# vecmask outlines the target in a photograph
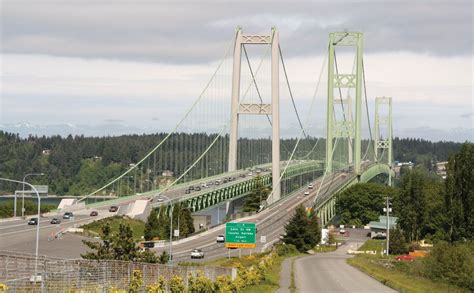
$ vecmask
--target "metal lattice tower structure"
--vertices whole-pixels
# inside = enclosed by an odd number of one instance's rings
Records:
[[[329,34],[328,80],[327,115],[326,148],[326,172],[332,172],[333,168],[334,138],[341,137],[348,139],[349,150],[352,154],[349,157],[349,161],[354,161],[354,172],[359,175],[361,163],[361,127],[362,113],[361,109],[362,101],[362,90],[363,74],[362,67],[363,39],[363,34],[358,32],[334,32]],[[336,67],[335,56],[335,49],[337,46],[356,47],[355,73],[345,73],[335,72]],[[355,88],[355,124],[352,120],[352,115],[345,114],[343,121],[336,121],[334,113],[334,104],[347,105],[345,111],[353,112],[351,99],[342,100],[334,97],[334,92],[339,90]]]
[[[279,98],[279,32],[273,27],[271,35],[258,35],[242,34],[241,29],[237,28],[234,51],[232,89],[231,114],[230,139],[229,144],[228,172],[237,171],[237,148],[239,115],[272,115],[272,129],[272,186],[273,192],[272,202],[280,200],[280,183],[278,179],[280,176],[280,121]],[[241,68],[242,46],[247,44],[256,45],[271,45],[271,104],[240,103],[240,88]]]
[[[392,97],[376,97],[375,102],[375,127],[374,150],[374,161],[383,163],[385,151],[387,151],[387,159],[386,163],[390,166],[392,166],[392,103]],[[381,110],[382,106],[388,108],[386,114],[381,114]],[[389,174],[389,183],[391,186],[391,178]],[[381,133],[385,130],[384,135]]]

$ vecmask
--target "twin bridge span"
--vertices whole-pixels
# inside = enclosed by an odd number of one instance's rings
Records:
[[[330,188],[319,188],[310,198],[311,206],[317,211],[324,225],[335,215],[335,193],[357,182],[366,182],[381,174],[387,175],[389,185],[392,180],[392,97],[375,97],[375,115],[370,116],[363,56],[363,34],[358,32],[334,32],[329,34],[326,58],[319,73],[313,97],[305,115],[299,113],[286,67],[277,29],[273,28],[269,34],[246,34],[238,27],[231,43],[202,92],[172,130],[158,142],[144,157],[133,164],[122,174],[66,208],[70,210],[98,209],[114,205],[132,208],[140,200],[146,200],[151,207],[165,206],[170,213],[176,203],[180,203],[195,212],[206,210],[251,194],[258,183],[262,184],[271,190],[267,198],[261,199],[261,209],[274,206],[286,197],[304,193],[308,185],[318,179],[329,182]],[[285,104],[283,96],[288,98],[284,107],[291,112],[299,134],[292,139],[282,140],[280,136],[281,105]],[[315,127],[314,114],[316,108],[326,107],[326,138],[317,138],[312,132]],[[347,50],[353,53],[350,66],[344,66],[337,59],[337,52]],[[97,203],[86,204],[86,199],[93,195],[113,195],[119,197]],[[261,53],[260,60],[248,56],[255,46]],[[325,95],[325,106],[317,102],[317,96]],[[321,85],[322,76],[327,74],[327,84]],[[271,76],[261,76],[266,67]],[[171,175],[165,182],[162,177],[166,172]],[[341,175],[342,180],[334,180],[335,175]],[[262,130],[267,131],[262,138]],[[322,92],[323,85],[327,92]]]

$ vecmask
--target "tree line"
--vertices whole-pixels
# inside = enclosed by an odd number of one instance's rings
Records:
[[[75,136],[30,136],[24,139],[17,134],[0,131],[0,177],[21,180],[26,173],[44,173],[45,176],[29,177],[30,181],[35,184],[47,184],[51,194],[66,195],[84,195],[104,185],[122,173],[144,156],[168,135],[167,133],[95,137]],[[198,133],[175,133],[135,171],[130,173],[133,179],[127,178],[119,182],[120,187],[114,186],[114,194],[119,187],[128,194],[134,191],[145,191],[151,189],[163,170],[171,170],[177,175],[182,174],[189,166],[216,138],[216,134]],[[394,147],[394,159],[402,161],[427,161],[426,156],[441,161],[460,149],[461,144],[452,142],[433,142],[417,139],[403,139],[395,138],[393,143]],[[196,179],[204,175],[210,176],[224,172],[227,167],[228,135],[218,138],[215,145],[196,167],[192,169],[186,180]],[[265,163],[270,161],[271,142],[269,138],[252,139],[242,138],[239,142],[238,156],[239,160],[239,168],[246,168],[252,165]],[[293,139],[281,139],[281,160],[287,159],[297,140]],[[321,139],[313,155],[321,159],[324,152],[325,140]],[[17,186],[0,182],[0,192],[7,193],[13,192]],[[318,138],[310,138],[299,144],[310,150]],[[302,150],[300,155],[304,155]]]
[[[351,187],[337,195],[336,212],[340,217],[341,223],[359,225],[366,224],[370,221],[378,220],[378,216],[382,214],[382,210],[385,206],[385,201],[387,196],[391,198],[393,209],[393,215],[398,217],[398,225],[404,238],[408,243],[426,238],[435,241],[443,240],[452,243],[458,241],[473,239],[474,231],[474,144],[465,143],[459,152],[449,158],[447,166],[447,176],[445,180],[430,172],[422,165],[406,171],[403,175],[398,187],[389,187],[370,183],[358,184]]]

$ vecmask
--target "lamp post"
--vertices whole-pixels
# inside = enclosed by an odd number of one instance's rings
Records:
[[[26,184],[27,185],[31,187],[35,192],[37,196],[38,202],[37,218],[38,220],[36,234],[36,240],[35,259],[35,280],[36,282],[37,272],[38,258],[39,244],[39,240],[40,220],[40,208],[41,200],[38,192],[36,188],[32,185],[24,181],[20,181],[4,178],[0,178],[1,181],[5,181],[9,182]]]
[[[160,195],[160,197],[162,197],[166,199],[166,200],[170,202],[170,232],[169,249],[169,256],[168,263],[171,263],[172,259],[172,231],[173,221],[172,219],[173,207],[171,204],[171,199],[168,197],[164,195]],[[162,202],[161,204],[162,206],[164,202]]]
[[[384,208],[384,212],[385,211],[387,216],[386,235],[386,254],[388,257],[389,253],[389,239],[390,231],[389,233],[390,225],[390,219],[389,215],[391,211],[390,204],[390,197],[387,196],[386,199],[386,208]]]
[[[46,174],[42,173],[28,173],[30,174],[26,174],[23,178],[22,199],[22,212],[21,214],[23,219],[24,215],[24,211],[25,211],[24,205],[24,201],[25,185],[25,181],[28,176],[43,176]],[[15,196],[14,214],[15,218],[16,216],[16,194]]]

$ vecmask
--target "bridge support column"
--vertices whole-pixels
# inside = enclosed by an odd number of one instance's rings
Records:
[[[375,104],[375,126],[374,149],[374,162],[386,162],[392,170],[392,134],[392,97],[376,97]],[[381,106],[389,107],[387,112],[384,116],[380,114],[380,110]],[[392,186],[392,179],[391,172],[389,172],[389,186]],[[379,155],[379,150],[383,152]],[[386,158],[385,155],[385,151],[387,151]]]
[[[356,32],[334,32],[329,34],[328,79],[327,106],[326,153],[326,172],[331,172],[334,168],[333,160],[335,147],[334,138],[344,138],[347,140],[348,164],[354,163],[354,172],[360,176],[361,152],[361,125],[362,113],[361,109],[362,93],[362,78],[363,80],[362,66],[363,34]],[[337,46],[351,46],[356,47],[356,64],[355,73],[340,73],[337,66],[336,49]],[[352,101],[350,96],[342,97],[342,91],[348,89],[348,93],[351,88],[355,88],[355,124],[352,119],[353,108]],[[335,104],[340,104],[342,108],[342,121],[337,121],[335,113]]]
[[[242,34],[241,29],[237,28],[234,51],[232,88],[231,119],[228,170],[230,172],[237,170],[238,127],[239,115],[272,115],[272,196],[269,200],[268,204],[278,201],[281,195],[280,184],[279,180],[280,176],[280,122],[279,99],[279,32],[273,27],[271,35],[252,35]],[[271,104],[265,104],[262,102],[259,104],[244,104],[240,103],[240,86],[241,64],[241,58],[242,46],[251,45],[271,45]]]

